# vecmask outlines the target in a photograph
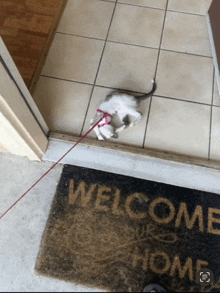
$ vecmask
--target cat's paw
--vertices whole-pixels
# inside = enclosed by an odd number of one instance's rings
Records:
[[[105,140],[101,135],[100,137],[99,135],[98,140],[104,141]]]
[[[127,126],[123,125],[115,129],[115,133],[117,133],[125,129]]]

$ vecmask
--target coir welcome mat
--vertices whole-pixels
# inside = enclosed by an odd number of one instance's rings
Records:
[[[35,269],[36,273],[42,275],[110,291],[125,292],[141,292],[147,283],[157,280],[169,290],[173,290],[177,292],[219,292],[220,286],[220,195],[197,191],[105,172],[84,168],[66,165],[63,170],[43,237]],[[202,268],[207,268],[213,271],[215,280],[209,285],[201,286],[196,284],[196,272]]]

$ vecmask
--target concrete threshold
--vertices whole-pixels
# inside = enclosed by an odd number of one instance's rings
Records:
[[[140,148],[131,147],[126,145],[117,144],[109,142],[102,142],[92,139],[86,138],[69,153],[61,162],[61,164],[67,164],[90,168],[103,171],[130,176],[143,179],[199,190],[220,194],[220,162],[204,160],[199,158],[186,157],[173,154]],[[52,132],[49,138],[49,142],[47,150],[42,159],[44,161],[49,161],[56,162],[81,138],[79,137]]]

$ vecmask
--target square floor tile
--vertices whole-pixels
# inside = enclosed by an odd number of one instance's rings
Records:
[[[118,3],[122,3],[136,5],[149,7],[165,9],[166,7],[167,0],[156,0],[158,1],[152,0],[118,0]]]
[[[171,52],[161,50],[160,55],[156,80],[158,86],[157,91],[157,95],[162,96],[191,101],[204,103],[211,104],[212,98],[213,67],[212,58],[203,57],[180,53]]]
[[[148,47],[159,48],[161,37],[164,18],[165,10],[161,10],[129,5],[121,4],[117,4],[108,39],[109,40],[125,43],[139,45]]]
[[[153,49],[134,46],[115,43],[108,42],[105,49],[98,76],[96,84],[113,88],[117,88],[140,92],[149,92],[152,87],[152,80],[154,76],[155,72],[158,53],[158,49]]]
[[[188,156],[202,157],[203,158],[208,159],[210,123],[211,106],[201,105],[188,102],[162,98],[157,97],[153,97],[148,124],[145,144],[145,148],[149,148],[153,149],[162,150],[177,154],[182,154]]]
[[[212,0],[173,0],[169,0],[168,3],[168,10],[172,10],[176,11],[187,12],[192,13],[205,15],[207,12],[211,4]]]
[[[213,101],[213,105],[218,106],[220,106],[220,96],[217,85],[216,78],[214,78],[214,86]]]
[[[59,131],[71,133],[76,135],[80,135],[92,89],[92,86],[83,84],[44,77],[40,77],[39,81],[37,85],[36,90],[33,97],[48,126],[51,131]]]
[[[209,39],[206,17],[199,15],[194,15],[182,13],[168,11],[166,17],[166,18],[161,48],[181,52],[207,56],[212,56],[210,40]]]
[[[106,38],[112,15],[115,4],[109,2],[94,0],[70,0],[67,4],[59,25],[57,31],[60,32],[82,36],[104,39]]]
[[[212,123],[211,138],[210,157],[211,160],[220,160],[220,107],[212,107]]]
[[[142,119],[138,124],[133,127],[130,127],[121,132],[119,132],[119,136],[118,139],[113,139],[115,138],[110,139],[111,142],[124,144],[131,145],[139,147],[143,147],[144,134],[145,136],[146,123],[148,115],[150,100],[151,99],[147,99],[147,100],[141,102],[140,105],[139,109],[142,114],[143,114]],[[83,131],[83,135],[87,132],[90,126],[90,121],[95,115],[96,111],[101,103],[105,98],[112,90],[112,89],[103,88],[99,87],[95,87],[92,97],[90,105],[86,119]],[[118,124],[118,120],[117,117],[113,117],[112,121],[113,125],[121,126],[120,125],[122,124]],[[94,131],[88,135],[88,137],[93,138],[97,138]]]
[[[94,83],[95,78],[100,60],[102,52],[104,45],[104,41],[91,39],[61,34],[57,33],[54,39],[48,54],[45,65],[41,74],[44,75],[70,80],[90,83]]]

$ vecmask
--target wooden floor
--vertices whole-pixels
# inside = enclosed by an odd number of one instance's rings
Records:
[[[0,0],[0,34],[7,47],[25,82],[29,90],[37,78],[46,54],[53,38],[53,33],[58,24],[67,0]]]

